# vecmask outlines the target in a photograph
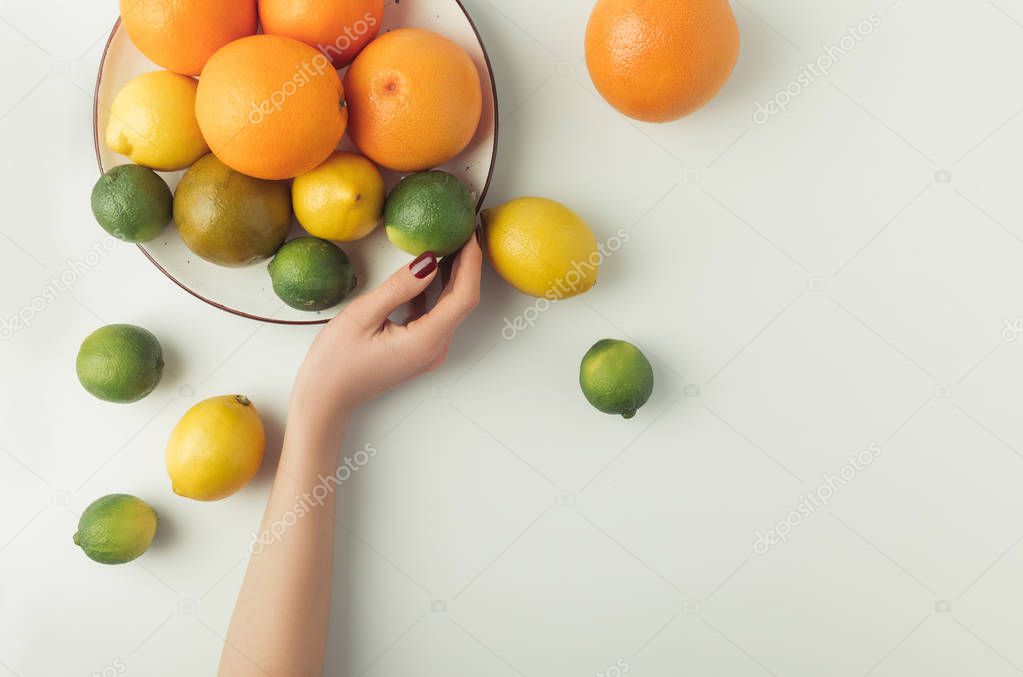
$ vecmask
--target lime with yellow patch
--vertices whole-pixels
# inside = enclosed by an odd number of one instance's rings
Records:
[[[483,234],[489,260],[497,273],[511,285],[525,294],[557,300],[582,294],[595,286],[602,258],[594,235],[585,221],[565,205],[550,199],[538,197],[522,197],[482,212]]]
[[[115,324],[102,327],[86,337],[80,347],[76,360],[76,373],[81,384],[90,394],[104,401],[116,403],[130,403],[140,400],[150,394],[161,381],[164,365],[162,349],[157,337],[144,328],[128,324]]]
[[[137,164],[163,171],[179,170],[188,167],[210,150],[196,120],[195,106],[198,83],[195,79],[167,71],[155,71],[142,74],[129,81],[114,98],[105,135],[106,144],[113,151],[127,157]]]
[[[181,496],[201,501],[219,500],[235,493],[251,481],[261,465],[265,448],[265,431],[256,408],[247,397],[240,395],[226,395],[207,399],[195,405],[185,414],[172,431],[165,455],[166,467],[174,492]]]
[[[438,256],[446,256],[455,252],[471,237],[475,229],[476,213],[472,195],[464,183],[450,173],[434,170],[408,175],[393,189],[386,201],[384,219],[387,235],[391,242],[400,249],[416,256],[429,251]]]
[[[625,341],[604,338],[592,346],[582,359],[579,378],[580,385],[586,399],[599,411],[629,419],[647,402],[653,391],[654,377],[652,366],[643,353],[634,345]]]
[[[292,186],[292,200],[297,220],[309,234],[319,238],[342,242],[354,241],[367,236],[376,228],[382,218],[385,195],[384,181],[379,170],[371,161],[361,155],[337,150],[319,167],[294,179]]]
[[[141,499],[127,494],[112,494],[100,498],[90,504],[82,514],[73,540],[91,560],[104,564],[122,564],[134,560],[146,551],[155,537],[158,525],[158,514]]]

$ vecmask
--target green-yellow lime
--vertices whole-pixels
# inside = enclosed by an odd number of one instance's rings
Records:
[[[384,219],[387,234],[391,242],[400,249],[417,256],[428,251],[438,256],[446,256],[458,250],[473,234],[476,221],[475,207],[470,192],[458,178],[444,171],[434,170],[410,175],[402,180],[392,191],[386,201]]]
[[[597,409],[608,414],[620,415],[627,419],[632,418],[651,396],[654,382],[654,374],[650,363],[640,350],[631,343],[612,339],[602,339],[592,346],[582,359],[579,380],[584,396]]]
[[[284,241],[291,226],[291,195],[288,182],[256,179],[232,170],[210,153],[199,160],[183,176],[174,195],[173,212],[181,238],[190,250],[204,259],[223,266],[243,266],[272,255]]]
[[[382,217],[385,193],[384,181],[377,167],[364,156],[337,150],[319,167],[294,179],[292,186],[292,198],[297,221],[313,236],[330,240],[345,242],[363,238],[375,229]]]
[[[172,219],[172,193],[165,181],[151,169],[137,165],[121,165],[111,169],[98,180],[91,193],[91,207],[96,220],[108,233],[121,240],[134,243],[149,241],[157,237]]]
[[[121,564],[134,560],[146,551],[154,538],[158,524],[158,514],[141,499],[127,494],[113,494],[99,498],[87,507],[80,518],[77,531],[73,537],[74,543],[79,546],[90,559],[103,564]]]
[[[161,346],[156,337],[144,328],[128,324],[115,324],[102,327],[91,334],[84,340],[77,355],[76,368],[78,379],[87,391],[101,400],[118,403],[130,403],[142,399],[154,390],[162,377],[164,363]]]
[[[337,245],[322,239],[311,237],[302,237],[288,242],[280,248],[268,267],[275,293],[288,305],[299,310],[316,311],[333,307],[342,301],[356,286],[356,276],[348,257]]]

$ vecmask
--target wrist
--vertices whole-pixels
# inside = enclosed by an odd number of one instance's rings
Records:
[[[336,450],[340,443],[351,417],[353,409],[319,401],[310,401],[296,395],[291,398],[286,424],[286,434],[293,438],[298,438]]]

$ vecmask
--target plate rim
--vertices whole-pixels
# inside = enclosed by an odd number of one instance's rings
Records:
[[[184,291],[209,305],[234,315],[252,320],[271,324],[299,326],[322,325],[334,318],[327,318],[304,320],[289,320],[263,316],[236,309],[202,295],[177,278],[155,259],[141,244],[137,242],[136,247],[157,269]],[[493,115],[494,121],[493,147],[487,178],[476,203],[476,212],[479,213],[494,176],[499,142],[500,122],[497,86],[490,57],[485,44],[477,26],[461,0],[453,0],[465,17],[474,33],[481,49],[490,79],[494,109]],[[97,72],[93,100],[92,127],[95,157],[100,175],[104,174],[99,137],[99,93],[108,54],[114,37],[123,20],[118,16],[104,45]]]

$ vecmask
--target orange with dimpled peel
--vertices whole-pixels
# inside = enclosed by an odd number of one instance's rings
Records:
[[[645,122],[669,122],[690,114],[709,102],[727,81],[737,61],[740,47],[739,31],[728,0],[597,0],[586,31],[586,58],[591,77],[598,91],[614,108],[629,117]]]
[[[388,32],[368,45],[349,68],[344,81],[351,115],[349,135],[360,151],[378,164],[396,171],[413,172],[434,168],[454,158],[467,147],[475,135],[482,113],[482,94],[480,77],[473,60],[461,47],[449,39],[427,30],[405,28]]]
[[[215,53],[201,73],[196,96],[196,117],[203,135],[214,154],[231,169],[256,178],[274,180],[288,179],[316,168],[335,150],[346,129],[348,116],[342,83],[329,59],[317,50],[299,41],[282,36],[254,35],[231,43]]]
[[[318,49],[332,60],[336,68],[342,68],[350,64],[362,49],[378,36],[383,18],[384,0],[259,0],[259,16],[264,33],[294,38]]]
[[[233,41],[256,33],[258,22],[256,0],[119,0],[122,23],[134,45],[150,60],[168,70],[190,76],[198,75],[211,56],[220,48]]]

